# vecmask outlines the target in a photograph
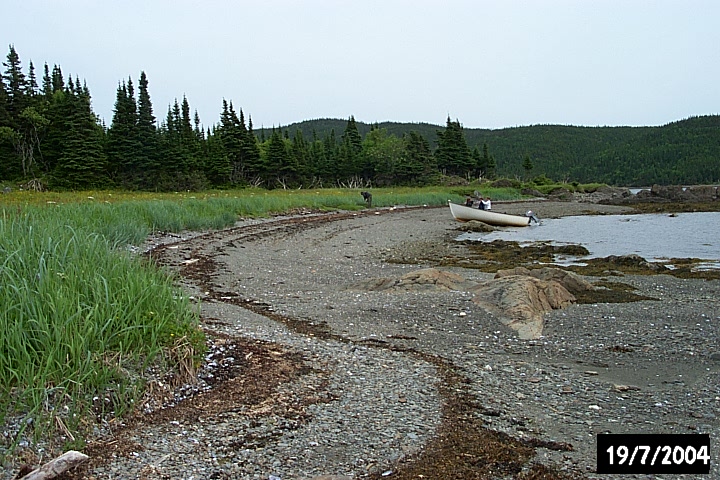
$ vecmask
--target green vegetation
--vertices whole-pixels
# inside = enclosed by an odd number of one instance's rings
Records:
[[[444,127],[426,124],[363,124],[351,116],[346,120],[312,120],[282,128],[253,130],[252,120],[226,100],[222,104],[219,121],[210,127],[203,126],[186,97],[170,106],[163,120],[158,121],[153,110],[147,76],[141,71],[136,92],[132,77],[118,85],[113,118],[108,128],[92,112],[90,90],[78,77],[65,79],[59,66],[45,68],[39,85],[31,62],[26,76],[17,52],[11,45],[0,81],[0,187],[21,185],[27,189],[69,189],[114,188],[151,191],[200,191],[213,188],[261,187],[267,189],[284,189],[336,187],[359,188],[391,186],[424,186],[442,184],[445,176],[471,181],[499,176],[522,179],[539,174],[569,182],[598,182],[627,185],[714,183],[720,181],[720,115],[692,118],[660,127],[584,127],[541,125],[493,130],[463,128],[459,120],[448,117]]]
[[[571,182],[600,182],[613,185],[692,184],[720,183],[720,114],[690,118],[656,127],[585,127],[558,125],[534,125],[493,130],[487,129],[463,128],[464,137],[470,149],[489,149],[496,164],[498,177],[524,178],[531,169],[534,174],[541,174]],[[433,141],[442,127],[424,123],[401,123],[385,122],[373,126],[386,130],[389,135],[401,136],[410,130],[418,134]],[[288,131],[300,130],[305,136],[313,134],[320,136],[343,128],[344,121],[339,119],[322,119],[305,121],[284,127]],[[361,135],[365,135],[373,125],[356,122]]]
[[[234,225],[236,218],[293,212],[298,209],[328,210],[365,208],[359,189],[273,191],[248,189],[233,191],[215,191],[198,194],[160,194],[108,191],[74,192],[14,192],[0,196],[0,327],[0,425],[8,419],[21,417],[25,430],[0,441],[0,457],[24,436],[39,438],[59,428],[68,430],[79,443],[97,422],[130,412],[145,390],[149,366],[154,366],[156,376],[163,377],[168,372],[191,371],[204,349],[204,337],[199,328],[199,311],[174,283],[173,277],[146,260],[129,252],[128,245],[141,245],[151,232],[215,229]],[[448,199],[461,201],[468,188],[374,189],[373,193],[376,206],[409,205],[445,205]],[[519,198],[514,188],[486,188],[482,191],[496,198]]]
[[[71,432],[82,433],[90,426],[90,418],[124,414],[143,390],[143,368],[161,357],[193,366],[203,349],[203,337],[198,328],[198,313],[167,275],[118,247],[130,239],[137,240],[149,230],[140,228],[129,204],[123,210],[111,205],[70,204],[45,207],[3,208],[0,212],[0,305],[0,421],[13,412],[24,415],[23,424],[40,436],[45,429],[62,425]],[[11,446],[0,444],[0,452]]]

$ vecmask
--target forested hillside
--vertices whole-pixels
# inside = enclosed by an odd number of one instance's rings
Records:
[[[148,78],[142,71],[136,84],[130,77],[117,86],[114,114],[109,126],[100,121],[92,109],[90,89],[78,76],[65,78],[59,65],[45,66],[40,76],[31,62],[26,70],[12,45],[0,76],[0,188],[21,184],[26,188],[78,189],[115,188],[170,191],[253,186],[268,188],[302,188],[332,186],[356,187],[433,184],[451,177],[494,179],[499,176],[529,179],[543,175],[558,180],[626,185],[717,183],[720,179],[720,116],[695,117],[660,127],[585,127],[542,125],[492,130],[464,128],[459,119],[446,118],[445,125],[394,123],[365,124],[350,118],[310,120],[284,127],[254,131],[251,117],[227,100],[218,105],[219,120],[206,127],[192,110],[188,98],[176,99],[162,120],[154,115]]]
[[[720,115],[689,118],[658,127],[585,127],[554,125],[536,125],[492,130],[484,129],[462,128],[468,145],[472,149],[486,145],[497,163],[497,175],[522,178],[542,174],[554,179],[584,182],[598,182],[619,185],[685,184],[718,183],[720,179]],[[398,137],[409,131],[415,131],[430,140],[432,149],[437,147],[437,131],[443,131],[444,127],[423,123],[416,124],[383,122],[375,125]],[[293,124],[283,128],[291,132],[299,129],[306,135],[324,135],[333,130],[342,131],[346,121],[339,119],[317,119]],[[370,130],[371,125],[357,122],[357,128],[363,135]],[[529,172],[523,168],[523,163],[528,156],[533,167]]]

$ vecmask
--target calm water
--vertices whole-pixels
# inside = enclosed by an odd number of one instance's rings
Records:
[[[706,212],[702,213],[680,213],[675,217],[662,214],[587,216],[573,216],[556,219],[543,219],[540,225],[518,228],[504,228],[500,231],[485,234],[469,233],[461,235],[458,239],[467,239],[488,242],[496,240],[517,241],[521,243],[546,242],[559,245],[570,244],[579,244],[585,246],[590,252],[590,258],[620,255],[636,254],[650,261],[662,261],[672,258],[698,258],[707,260],[703,268],[720,268],[720,212]],[[582,259],[564,259],[568,262]],[[563,259],[557,259],[562,264]]]

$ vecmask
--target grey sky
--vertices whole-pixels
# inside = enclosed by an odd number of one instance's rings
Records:
[[[252,117],[254,127],[288,124],[314,118],[347,118],[351,115],[363,122],[399,121],[444,124],[448,115],[469,128],[497,128],[535,124],[604,125],[660,125],[690,116],[720,113],[720,1],[714,0],[406,0],[255,0],[251,1],[187,0],[11,0],[2,6],[3,19],[0,35],[3,62],[11,42],[19,53],[25,72],[31,59],[40,78],[44,62],[60,65],[64,74],[85,79],[93,97],[93,109],[110,124],[118,82],[131,77],[136,87],[140,71],[146,71],[156,117],[164,119],[169,104],[185,95],[205,126],[218,122],[223,97]]]

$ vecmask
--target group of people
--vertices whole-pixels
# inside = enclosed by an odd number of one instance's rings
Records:
[[[477,199],[469,195],[466,198],[465,205],[469,207],[475,208],[476,207],[482,210],[491,210],[492,205],[491,202],[490,197],[486,197]]]

